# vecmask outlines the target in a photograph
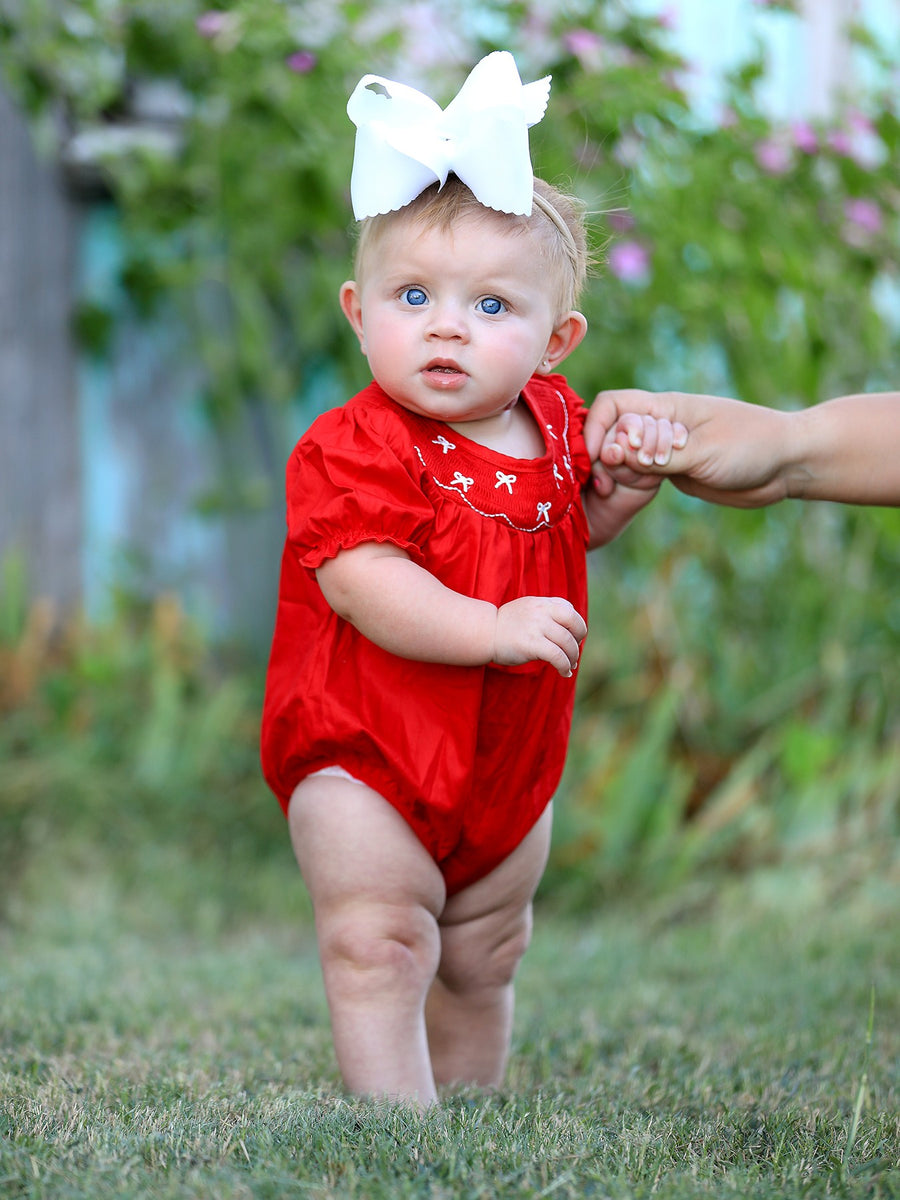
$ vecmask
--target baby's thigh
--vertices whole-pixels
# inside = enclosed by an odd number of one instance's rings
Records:
[[[316,909],[357,901],[384,904],[419,905],[437,917],[444,907],[445,885],[436,864],[401,815],[380,794],[355,780],[316,774],[299,783],[289,804],[288,818],[292,844],[303,877]]]
[[[464,977],[482,969],[493,956],[516,963],[527,946],[531,930],[531,903],[545,868],[549,852],[552,821],[552,805],[548,805],[536,823],[516,848],[491,872],[449,898],[439,921],[442,943],[442,964],[439,974],[450,983],[451,977]]]

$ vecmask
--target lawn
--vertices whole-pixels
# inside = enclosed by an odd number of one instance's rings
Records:
[[[342,1098],[335,1074],[308,910],[288,859],[267,868],[268,908],[240,921],[207,889],[184,885],[191,868],[176,861],[124,877],[86,856],[77,871],[48,861],[23,884],[0,941],[0,994],[2,1130],[0,1193],[4,1198],[133,1198],[402,1197],[701,1197],[900,1196],[900,966],[896,881],[880,877],[841,894],[826,864],[756,872],[742,879],[698,880],[672,893],[605,906],[576,919],[540,905],[535,942],[522,968],[514,1052],[507,1088],[497,1094],[459,1092],[426,1117]]]

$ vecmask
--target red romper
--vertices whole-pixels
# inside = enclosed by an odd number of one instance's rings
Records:
[[[586,553],[588,530],[580,493],[591,471],[582,433],[585,408],[561,376],[534,376],[522,393],[545,436],[546,454],[537,460],[513,459],[474,442],[444,424],[407,412],[374,383],[344,405],[319,417],[293,450],[286,472],[288,525],[262,723],[262,770],[286,813],[293,790],[305,776],[327,766],[340,766],[395,806],[436,861],[451,895],[490,872],[522,841],[552,797],[564,767],[576,679],[563,679],[550,664],[460,666],[411,661],[382,650],[331,610],[318,585],[314,569],[340,551],[368,541],[394,543],[450,589],[498,605],[525,595],[564,596],[586,617]]]

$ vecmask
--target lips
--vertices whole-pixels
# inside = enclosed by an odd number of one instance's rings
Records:
[[[424,369],[427,373],[454,375],[461,375],[465,373],[461,369],[453,360],[435,359],[428,363]]]

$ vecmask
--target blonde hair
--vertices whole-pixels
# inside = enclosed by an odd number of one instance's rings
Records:
[[[360,223],[354,261],[357,281],[363,280],[366,259],[392,222],[399,217],[415,220],[425,228],[447,230],[461,218],[473,215],[492,215],[504,220],[512,230],[533,234],[548,262],[548,276],[557,282],[558,315],[576,308],[586,280],[590,262],[583,206],[580,201],[535,176],[532,214],[528,216],[499,213],[482,205],[457,176],[451,174],[443,187],[433,183],[403,209],[366,219]]]

